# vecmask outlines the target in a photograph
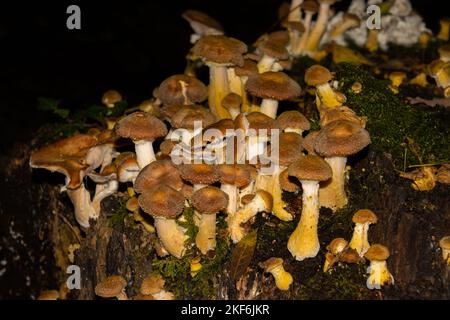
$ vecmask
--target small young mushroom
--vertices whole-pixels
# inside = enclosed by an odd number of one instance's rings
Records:
[[[231,119],[234,120],[240,113],[242,101],[242,99],[240,95],[233,92],[231,92],[224,97],[221,104],[226,109],[227,109],[231,116]]]
[[[440,247],[441,247],[443,260],[446,262],[447,266],[450,266],[450,236],[446,236],[442,238],[439,243]]]
[[[232,164],[222,164],[218,166],[218,170],[220,175],[221,189],[223,191],[227,194],[229,199],[228,204],[226,211],[229,217],[235,214],[238,208],[239,198],[239,189],[247,186],[251,181],[251,177],[249,171],[245,165]]]
[[[316,256],[319,250],[320,246],[317,229],[319,217],[319,203],[318,194],[320,181],[326,181],[331,178],[332,174],[330,166],[320,157],[311,155],[307,155],[291,164],[288,168],[289,176],[295,177],[301,182],[303,191],[302,198],[302,212],[299,224],[289,238],[288,243],[288,249],[296,260],[301,261],[307,258],[311,258]]]
[[[202,268],[202,264],[200,263],[201,261],[201,257],[199,256],[191,259],[190,264],[190,273],[192,277],[195,277]]]
[[[102,97],[102,103],[108,108],[113,108],[115,104],[122,101],[122,96],[118,91],[114,90],[109,90],[105,92]]]
[[[348,245],[348,241],[342,238],[334,238],[327,247],[328,252],[327,252],[325,256],[325,260],[323,268],[323,272],[328,272],[332,267],[339,259],[339,257],[344,251],[347,247]]]
[[[440,30],[437,36],[437,38],[445,42],[446,42],[449,40],[450,22],[450,18],[447,17],[447,18],[440,19],[439,24],[440,22]]]
[[[117,300],[129,300],[125,292],[125,288],[127,284],[126,280],[122,276],[118,275],[114,275],[108,277],[99,283],[95,287],[95,294],[100,297],[105,298],[117,298]]]
[[[154,300],[174,300],[173,294],[169,292],[164,290],[164,286],[165,282],[164,278],[159,274],[149,274],[142,282],[140,288],[140,294],[144,296],[152,296]]]
[[[271,195],[267,192],[263,190],[257,190],[255,194],[247,195],[242,198],[243,202],[247,202],[246,203],[243,208],[242,208],[233,216],[229,216],[227,219],[228,224],[228,228],[232,241],[235,243],[239,242],[245,235],[246,231],[241,225],[249,220],[254,217],[257,213],[262,212],[271,212],[273,204],[273,200]]]
[[[292,132],[299,134],[301,136],[303,132],[310,129],[310,123],[306,117],[300,112],[295,110],[289,111],[284,111],[277,117],[276,122],[278,125],[279,129],[287,133]]]
[[[203,254],[207,254],[209,250],[214,250],[216,246],[216,214],[226,209],[228,204],[228,195],[219,188],[207,186],[194,192],[191,197],[191,202],[193,206],[201,216],[199,223],[199,228],[195,240],[198,248]]]
[[[400,85],[402,84],[407,77],[407,75],[405,72],[401,71],[394,71],[390,73],[388,77],[391,82],[391,83],[389,87],[395,94],[398,94]]]
[[[264,269],[265,272],[272,274],[275,280],[276,285],[278,289],[285,291],[289,290],[289,288],[293,281],[292,275],[284,269],[283,264],[283,259],[273,257],[263,262],[259,263],[259,266]]]
[[[152,189],[160,184],[165,184],[178,191],[181,190],[184,184],[181,178],[180,172],[171,161],[167,160],[158,160],[153,162],[141,170],[135,181],[134,186],[134,190],[138,193],[142,193]]]
[[[381,289],[381,286],[388,284],[394,284],[394,279],[392,275],[388,270],[386,261],[390,254],[388,248],[380,244],[373,244],[365,254],[365,258],[370,261],[370,265],[367,269],[367,273],[370,273],[366,284],[368,289]]]
[[[304,78],[306,83],[310,86],[316,87],[316,96],[320,104],[319,106],[325,108],[333,108],[337,107],[342,106],[342,102],[339,97],[337,93],[331,86],[329,82],[332,80],[332,75],[330,71],[326,68],[320,65],[314,65],[306,70]]]
[[[355,225],[352,238],[350,242],[349,247],[357,251],[360,257],[363,257],[367,251],[370,247],[368,239],[368,235],[369,225],[377,223],[377,217],[371,210],[367,209],[361,209],[356,212],[353,216],[352,220]]]
[[[280,60],[285,60],[289,58],[289,53],[284,44],[277,41],[271,40],[270,39],[262,42],[258,47],[259,52],[263,53],[262,57],[258,63],[257,66],[259,73],[264,73],[269,71],[273,71],[274,64]]]

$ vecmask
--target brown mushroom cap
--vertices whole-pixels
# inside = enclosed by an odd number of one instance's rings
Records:
[[[278,43],[281,45],[286,46],[289,44],[290,38],[289,34],[287,31],[283,30],[278,30],[280,31],[275,31],[268,34],[266,40],[267,41]]]
[[[184,105],[178,104],[173,104],[169,105],[165,105],[162,107],[161,107],[160,111],[163,118],[171,123],[171,120],[174,115],[184,107]]]
[[[342,106],[334,108],[328,109],[320,112],[320,123],[322,127],[323,127],[332,122],[338,120],[344,120],[352,122],[358,125],[363,128],[365,127],[366,123],[366,118],[357,116],[357,114],[347,106]]]
[[[367,209],[360,209],[353,215],[352,220],[355,223],[360,223],[364,224],[365,223],[369,223],[374,224],[372,223],[377,223],[377,216],[371,210]]]
[[[246,44],[236,39],[220,35],[208,35],[197,41],[192,50],[195,56],[197,56],[209,62],[229,66],[235,65],[239,66],[243,66],[244,62],[243,54],[248,51]]]
[[[137,211],[139,208],[139,206],[138,199],[134,196],[127,200],[126,204],[126,208],[128,211],[133,212]]]
[[[336,255],[342,252],[348,245],[348,241],[343,238],[334,238],[327,247],[328,252],[329,251],[334,255]]]
[[[302,144],[303,149],[304,149],[311,155],[315,155],[314,145],[318,134],[319,134],[320,131],[312,131],[303,139]]]
[[[297,111],[294,110],[290,111],[285,111],[280,114],[276,120],[276,121],[278,125],[281,130],[284,130],[288,128],[298,129],[305,130],[309,130],[310,128],[310,123],[304,115]]]
[[[312,66],[306,70],[305,75],[305,81],[308,85],[312,86],[316,86],[324,84],[328,82],[333,79],[331,72],[326,68],[320,65],[314,65]]]
[[[282,189],[288,192],[295,192],[299,191],[300,187],[300,186],[289,179],[288,169],[285,169],[280,173],[279,178],[280,185]]]
[[[250,172],[247,170],[248,166],[244,165],[234,164],[222,164],[218,166],[218,170],[220,175],[220,182],[223,184],[229,184],[234,185],[240,188],[247,186],[251,180]]]
[[[174,128],[178,128],[193,129],[195,121],[201,121],[203,127],[208,126],[216,122],[216,117],[207,109],[200,105],[192,105],[190,106],[185,106],[178,111],[173,115],[171,119],[171,123]]]
[[[354,123],[344,120],[338,120],[330,123],[322,128],[316,138],[314,148],[317,153],[325,157],[344,156],[348,156],[358,152],[367,146],[371,142],[369,134],[365,129]]]
[[[194,207],[199,213],[204,214],[215,214],[223,210],[227,207],[228,203],[228,195],[220,189],[215,187],[207,186],[196,191],[192,194],[191,198],[191,202]]]
[[[193,184],[212,184],[218,181],[220,177],[219,173],[216,166],[211,165],[207,164],[181,164],[179,167],[179,171],[182,178],[183,179]]]
[[[270,71],[259,74],[254,74],[249,77],[245,85],[246,90],[253,95],[264,99],[287,100],[297,98],[301,93],[301,87],[296,82],[283,72],[274,72]]]
[[[279,145],[278,162],[280,166],[287,166],[295,161],[299,160],[302,156],[302,138],[299,134],[292,132],[284,132],[279,135]]]
[[[151,115],[144,112],[135,112],[123,118],[116,124],[115,131],[118,136],[125,138],[129,138],[135,140],[144,140],[153,141],[158,138],[167,135],[168,131],[166,125],[162,121],[155,117]]]
[[[346,263],[358,263],[363,261],[364,259],[360,257],[357,251],[351,248],[347,248],[341,255],[340,254],[339,261]]]
[[[300,33],[303,33],[305,30],[305,28],[302,22],[296,21],[289,21],[285,23],[285,27],[286,27],[290,30],[296,31]]]
[[[209,28],[211,28],[219,31],[223,31],[223,27],[217,21],[206,14],[200,11],[196,10],[186,10],[182,15],[183,18],[189,22],[193,22],[201,24]]]
[[[302,3],[302,7],[305,12],[310,12],[315,13],[317,12],[319,7],[316,1],[311,0],[307,0]]]
[[[321,158],[317,156],[313,155],[307,155],[292,163],[288,168],[288,172],[289,176],[293,176],[300,180],[326,181],[331,178],[332,174],[331,166]]]
[[[70,189],[76,189],[82,182],[82,172],[88,168],[85,158],[89,149],[98,144],[98,140],[96,136],[83,134],[79,134],[74,136],[60,140],[32,153],[30,159],[30,166],[33,168],[41,168],[62,173],[69,179],[67,186]]]
[[[389,249],[386,247],[380,244],[373,244],[369,249],[364,256],[366,258],[371,261],[382,261],[387,260],[390,255]]]
[[[155,294],[159,292],[163,289],[165,282],[164,278],[159,274],[151,274],[143,279],[140,289],[140,293],[143,295],[150,295]]]
[[[113,106],[114,104],[122,101],[122,97],[120,93],[118,91],[114,90],[109,90],[105,92],[102,97],[102,103],[107,106]]]
[[[281,258],[276,257],[272,257],[267,260],[259,263],[259,266],[265,270],[265,272],[269,272],[275,268],[280,266],[283,265],[283,259]]]
[[[154,95],[164,104],[184,104],[185,100],[183,93],[183,87],[181,84],[181,82],[185,83],[185,93],[187,97],[191,102],[195,103],[199,103],[203,101],[207,98],[208,94],[206,86],[199,80],[193,77],[183,74],[179,74],[171,76],[162,82],[159,87],[155,90]]]
[[[180,190],[183,186],[183,182],[181,178],[180,173],[171,161],[167,160],[158,160],[151,163],[142,169],[136,179],[134,185],[134,190],[138,193],[142,193],[153,188],[161,183],[166,184],[170,186],[176,190]]]
[[[236,128],[243,129],[243,130],[247,129],[246,126],[248,123],[248,129],[254,129],[258,135],[262,132],[259,130],[267,130],[266,134],[270,135],[270,130],[274,129],[278,129],[277,125],[274,119],[260,112],[252,112],[248,114],[242,114],[238,115],[235,120],[235,124]]]
[[[177,141],[168,140],[164,140],[160,145],[160,150],[163,155],[165,155],[169,156],[171,153],[173,149],[178,143]]]
[[[242,103],[242,97],[238,94],[232,92],[228,94],[223,98],[221,103],[224,108],[229,109],[233,109],[240,108],[240,107]]]
[[[284,60],[289,58],[289,53],[285,46],[282,43],[268,40],[262,43],[258,46],[258,49],[263,53],[278,60]]]
[[[119,275],[114,275],[108,277],[101,282],[96,285],[95,290],[95,294],[98,296],[105,298],[111,298],[116,297],[122,293],[127,284],[126,280],[121,276]]]
[[[235,74],[240,77],[247,77],[253,74],[259,73],[258,72],[257,64],[253,61],[249,59],[244,59],[244,62],[242,66],[237,66],[233,69],[235,69]]]
[[[143,192],[138,198],[139,204],[143,211],[151,215],[156,216],[163,217],[169,219],[174,219],[183,212],[185,199],[183,195],[178,191],[164,184],[161,184],[148,191]]]
[[[41,292],[39,296],[38,295],[37,300],[55,300],[59,299],[60,296],[58,291],[56,290],[48,290]]]

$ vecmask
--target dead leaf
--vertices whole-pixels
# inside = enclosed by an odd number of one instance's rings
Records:
[[[239,241],[232,253],[231,260],[230,273],[231,277],[234,281],[238,281],[242,276],[244,274],[252,259],[256,245],[257,237],[257,230],[254,230]]]

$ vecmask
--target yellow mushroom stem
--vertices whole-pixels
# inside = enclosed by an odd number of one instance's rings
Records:
[[[356,27],[360,24],[358,22],[352,19],[344,19],[341,23],[337,24],[334,28],[330,33],[330,39],[333,40],[340,36],[348,30],[352,28]]]
[[[335,108],[343,105],[342,100],[341,98],[329,84],[330,83],[326,83],[321,85],[316,86],[316,97],[320,102],[320,106],[326,109]]]
[[[142,140],[136,140],[138,141],[134,141],[135,146],[136,158],[138,164],[141,169],[143,168],[152,162],[156,160],[156,159],[153,148],[152,141]]]
[[[360,257],[363,257],[370,247],[370,245],[368,241],[368,237],[369,223],[356,223],[354,229],[353,234],[351,240],[349,244],[349,247],[355,250],[356,250]]]
[[[328,272],[337,260],[336,256],[329,252],[328,251],[325,255],[325,260],[323,268],[323,272],[325,273]]]
[[[201,215],[198,227],[199,227],[198,232],[195,239],[197,248],[199,249],[202,254],[207,254],[208,251],[215,249],[216,245],[216,214],[211,214],[203,214]]]
[[[437,36],[438,39],[445,41],[445,42],[449,40],[450,22],[446,20],[441,20],[440,23],[440,30]]]
[[[243,87],[241,77],[237,76],[234,68],[228,68],[227,71],[228,83],[230,92],[235,93],[242,97],[243,97]]]
[[[257,65],[258,71],[260,73],[271,71],[272,68],[276,60],[275,58],[266,54],[264,54],[260,60]]]
[[[346,157],[330,157],[324,159],[330,166],[332,170],[332,178],[326,182],[322,184],[319,190],[319,200],[320,206],[329,208],[335,211],[346,206],[348,201],[345,189],[345,177]]]
[[[368,32],[366,43],[366,49],[370,52],[374,52],[378,50],[378,30],[376,29],[369,29]]]
[[[239,191],[236,185],[228,184],[221,184],[221,190],[225,192],[228,196],[228,205],[226,210],[227,214],[232,215],[236,213],[238,207],[239,195]]]
[[[273,199],[273,204],[272,213],[279,219],[283,221],[293,221],[293,215],[285,210],[286,204],[282,199],[282,191],[280,183],[279,178],[281,172],[287,168],[277,166],[272,176],[270,176],[271,180],[267,191],[272,195]]]
[[[304,22],[303,22],[305,30],[304,31],[296,45],[291,47],[291,54],[295,57],[299,56],[305,49],[308,38],[310,31],[312,18],[314,14],[313,12],[309,11],[308,10],[305,14]]]
[[[306,44],[306,50],[309,54],[313,53],[317,51],[320,40],[326,28],[329,18],[330,4],[324,2],[320,2],[319,10],[316,23],[311,31],[310,35],[308,37]]]
[[[295,21],[300,22],[302,14],[301,13],[301,9],[300,7],[303,2],[303,0],[292,0],[290,5],[290,9],[288,17],[288,21]]]
[[[317,230],[319,215],[319,207],[318,194],[319,184],[317,181],[301,180],[303,192],[302,199],[302,212],[299,224],[289,238],[287,248],[296,260],[301,261],[307,258],[311,258],[316,256],[320,247]]]
[[[370,273],[366,283],[368,289],[381,289],[381,286],[388,284],[394,284],[394,279],[387,267],[386,261],[377,261],[375,260],[370,262],[370,265],[367,270],[367,273]]]
[[[167,219],[163,217],[155,217],[154,222],[155,227],[159,238],[166,251],[172,255],[179,259],[182,258],[185,253],[185,241],[188,239],[185,233],[185,229],[178,225],[175,219]]]
[[[101,185],[102,187],[98,189],[96,187],[96,192],[92,200],[92,206],[94,209],[96,214],[95,219],[96,217],[97,219],[100,214],[101,208],[101,201],[106,198],[116,193],[118,189],[119,185],[117,180],[113,178],[113,180],[107,182],[103,184],[98,184],[97,186]]]
[[[251,107],[252,105],[251,100],[249,97],[245,88],[245,85],[248,79],[248,76],[241,76],[241,90],[242,96],[241,94],[242,99],[241,110],[242,113],[249,112],[250,112]]]
[[[218,120],[222,119],[231,118],[231,116],[227,110],[222,106],[222,101],[225,96],[230,92],[229,87],[228,80],[227,67],[221,65],[210,63],[209,66],[210,79],[209,88],[209,107],[212,113],[217,116]]]
[[[283,264],[280,264],[280,265],[273,268],[269,271],[268,272],[272,274],[275,280],[275,281],[277,288],[284,291],[289,290],[289,288],[293,281],[293,278],[291,274],[284,269]]]
[[[274,99],[262,99],[261,105],[260,112],[274,119],[276,118],[278,106],[278,101]]]
[[[96,219],[97,213],[94,208],[92,204],[89,192],[85,187],[82,182],[81,185],[76,189],[68,189],[67,193],[74,207],[75,218],[80,225],[85,228],[89,228],[89,218]]]

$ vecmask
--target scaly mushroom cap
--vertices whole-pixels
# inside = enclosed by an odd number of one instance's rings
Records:
[[[165,282],[164,278],[159,274],[152,274],[148,276],[142,281],[142,283],[140,289],[140,293],[143,295],[150,295],[155,294],[159,292],[163,289]]]
[[[259,74],[254,74],[248,77],[245,87],[248,92],[253,95],[264,99],[285,100],[293,99],[297,97],[301,94],[301,87],[291,78],[283,72],[274,72],[270,71]]]
[[[250,183],[251,179],[250,173],[246,165],[232,164],[222,164],[218,166],[218,170],[220,175],[220,182],[223,184],[228,184],[237,186],[239,188],[245,187]]]
[[[197,41],[192,50],[195,56],[197,56],[208,62],[230,66],[234,65],[243,66],[244,62],[243,54],[248,51],[246,44],[236,39],[220,35],[208,35]]]
[[[242,98],[240,95],[233,92],[231,92],[224,97],[221,103],[224,108],[229,109],[233,109],[240,108],[240,107],[242,103]]]
[[[182,178],[183,179],[193,184],[212,184],[218,181],[220,177],[219,173],[216,166],[211,165],[207,164],[181,164],[179,167],[179,171]]]
[[[111,298],[116,297],[122,293],[127,284],[126,280],[121,276],[119,275],[114,275],[108,277],[101,282],[96,285],[95,290],[95,294],[98,296],[105,298]]]
[[[165,105],[160,109],[162,117],[166,120],[171,123],[171,120],[174,115],[184,107],[184,105],[180,104],[171,104],[169,105]]]
[[[302,157],[302,138],[299,134],[292,132],[284,132],[279,135],[279,143],[278,164],[281,166],[287,166],[294,162],[298,160]]]
[[[308,85],[312,86],[316,86],[324,84],[329,82],[333,78],[331,72],[326,68],[320,65],[314,65],[312,66],[306,70],[305,75],[305,81]]]
[[[307,12],[315,13],[317,12],[319,7],[316,1],[310,0],[306,0],[308,1],[304,1],[301,6],[304,11]]]
[[[303,139],[302,144],[303,149],[304,149],[311,155],[315,155],[316,153],[314,149],[314,145],[317,137],[320,131],[312,131]]]
[[[274,119],[260,112],[252,112],[248,114],[240,114],[234,121],[236,129],[243,129],[244,131],[247,129],[251,129],[255,130],[258,135],[261,130],[267,130],[267,134],[271,135],[270,134],[270,130],[274,129],[278,129],[277,124]]]
[[[59,172],[65,174],[68,179],[67,186],[68,189],[76,189],[82,182],[82,171],[86,170],[89,167],[85,160],[88,150],[98,144],[98,140],[96,136],[83,134],[79,134],[74,136],[60,140],[41,149],[32,153],[30,159],[30,166],[33,168],[43,168],[52,171]]]
[[[279,30],[281,31],[276,31],[272,32],[267,35],[266,41],[268,41],[280,44],[281,45],[286,46],[289,44],[290,38],[289,34],[288,32],[284,30]]]
[[[116,124],[115,129],[116,134],[121,137],[125,138],[129,138],[135,141],[140,140],[144,140],[153,141],[160,137],[166,136],[168,132],[166,125],[162,121],[155,117],[151,115],[144,112],[135,112],[123,118]]]
[[[341,156],[345,157],[356,153],[363,149],[371,142],[369,134],[365,129],[354,123],[344,120],[338,120],[330,123],[322,128],[316,138],[314,148],[317,153],[323,156],[328,157]]]
[[[220,189],[215,187],[207,186],[196,191],[192,194],[191,198],[191,202],[194,207],[199,213],[204,214],[215,214],[223,210],[227,207],[228,203],[228,195]]]
[[[109,90],[105,92],[102,97],[102,103],[105,105],[109,107],[113,107],[115,103],[121,102],[122,101],[122,97],[120,93],[118,91],[114,90]]]
[[[177,128],[194,129],[194,121],[201,121],[203,127],[208,126],[216,122],[216,117],[207,109],[200,105],[191,105],[189,106],[185,106],[178,111],[172,116],[171,121],[172,127]]]
[[[186,10],[182,15],[182,17],[190,23],[194,22],[205,26],[212,29],[223,32],[223,28],[220,24],[220,23],[206,14],[200,11],[196,10]]]
[[[259,73],[258,72],[257,64],[253,61],[249,59],[244,59],[244,62],[242,66],[240,67],[236,66],[234,70],[235,70],[235,74],[240,77],[247,77],[253,74]]]
[[[373,244],[365,254],[364,257],[370,261],[382,261],[387,260],[390,255],[389,249],[386,247],[380,244]]]
[[[300,186],[289,179],[288,169],[285,169],[280,173],[279,178],[280,185],[282,189],[288,192],[297,192],[300,188]]]
[[[282,43],[274,41],[269,41],[262,42],[258,47],[258,49],[263,53],[278,60],[284,60],[289,58],[289,53],[286,48]]]
[[[141,194],[138,199],[139,204],[143,211],[151,215],[156,216],[163,217],[169,219],[174,219],[183,212],[185,199],[183,195],[178,191],[164,184],[161,184]]]
[[[259,263],[259,266],[265,270],[265,272],[269,272],[275,268],[281,266],[279,265],[283,265],[283,259],[281,258],[276,257],[272,257],[267,260]]]
[[[317,156],[311,155],[307,155],[292,163],[288,168],[288,172],[289,176],[293,176],[300,180],[325,181],[331,178],[332,174],[331,166],[321,158]]]
[[[160,184],[166,184],[170,186],[176,190],[180,190],[183,186],[183,182],[181,178],[180,173],[171,161],[167,160],[158,160],[151,163],[142,169],[136,179],[134,184],[134,188],[137,193],[142,193],[146,191],[151,189]]]
[[[287,128],[300,129],[305,131],[310,129],[310,123],[304,115],[297,111],[294,110],[290,111],[285,111],[279,115],[276,121],[278,125],[281,130],[285,130]]]
[[[353,223],[362,223],[360,224],[368,223],[372,224],[377,223],[377,217],[371,210],[367,209],[360,209],[353,215],[352,219]]]
[[[284,26],[289,30],[295,31],[301,33],[302,33],[305,31],[305,27],[304,27],[303,23],[302,23],[298,21],[289,21],[284,24]]]
[[[206,86],[199,80],[193,77],[187,75],[181,74],[171,76],[162,82],[159,87],[155,90],[154,95],[164,104],[184,104],[185,100],[184,93],[189,100],[193,103],[199,103],[207,99],[208,93]],[[182,83],[186,84],[184,89]]]
[[[171,153],[173,149],[178,143],[177,141],[168,140],[164,140],[160,145],[160,150],[163,155],[170,156]]]
[[[323,127],[330,123],[334,121],[340,120],[344,120],[352,122],[365,129],[366,121],[366,117],[358,117],[356,113],[352,110],[346,106],[336,107],[337,108],[326,109],[320,112],[320,123],[322,127]]]

